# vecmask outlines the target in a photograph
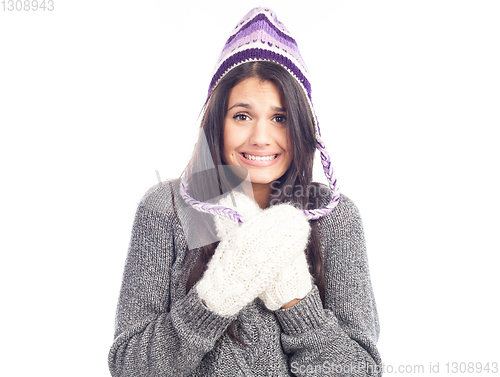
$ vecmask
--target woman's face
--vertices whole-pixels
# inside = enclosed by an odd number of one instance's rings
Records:
[[[271,82],[251,77],[232,88],[228,101],[228,108],[224,123],[223,146],[223,161],[229,165],[239,165],[248,170],[251,183],[268,184],[282,176],[290,166],[292,158],[291,146],[287,143],[286,131],[287,123],[286,111],[279,92]]]

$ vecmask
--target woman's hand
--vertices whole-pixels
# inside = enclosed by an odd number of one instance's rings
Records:
[[[196,286],[198,294],[209,308],[221,315],[230,316],[235,314],[267,289],[270,284],[276,280],[285,265],[289,267],[293,273],[295,263],[291,263],[298,255],[303,254],[308,241],[310,229],[309,223],[305,215],[299,210],[288,204],[281,204],[257,212],[242,225],[233,228],[228,232],[224,232],[223,236],[202,278]],[[219,226],[216,218],[216,225],[219,234]]]
[[[281,309],[286,309],[295,305],[296,304],[302,300],[300,299],[295,299],[286,304],[281,307]]]
[[[309,272],[309,267],[304,249],[281,271],[275,280],[270,283],[265,292],[259,296],[269,310],[285,309],[296,304],[310,292],[312,288],[312,278]]]

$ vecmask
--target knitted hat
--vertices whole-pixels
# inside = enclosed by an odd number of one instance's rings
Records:
[[[223,77],[232,69],[244,63],[252,61],[266,61],[278,64],[286,69],[298,82],[306,95],[314,120],[316,139],[316,147],[320,151],[323,168],[329,184],[332,195],[332,200],[327,206],[317,209],[303,211],[309,219],[318,219],[326,215],[333,210],[337,204],[340,196],[329,156],[324,143],[321,139],[319,124],[313,108],[311,96],[311,86],[307,69],[298,49],[297,44],[286,28],[277,18],[272,9],[259,7],[252,10],[241,20],[231,34],[224,47],[214,70],[213,76],[208,91],[209,95]],[[230,208],[199,202],[189,196],[187,170],[181,179],[180,192],[185,201],[198,210],[214,214],[221,214],[241,223],[243,222],[242,216]]]
[[[307,96],[311,110],[314,115],[311,99],[311,87],[306,66],[301,56],[296,42],[290,35],[286,28],[276,17],[272,10],[268,8],[255,8],[242,19],[233,31],[226,43],[214,70],[213,77],[209,87],[209,95],[225,74],[239,65],[251,61],[268,61],[276,63],[287,69],[299,83]],[[315,118],[316,133],[319,133]]]

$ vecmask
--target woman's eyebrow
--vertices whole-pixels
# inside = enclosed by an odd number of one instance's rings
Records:
[[[236,103],[227,110],[229,111],[236,107],[240,107],[248,109],[252,109],[252,107],[250,104],[244,103]],[[286,109],[281,107],[273,106],[271,107],[271,111],[276,112],[286,112]]]
[[[232,106],[227,110],[229,111],[234,108],[237,107],[241,107],[245,108],[250,109],[252,108],[250,104],[242,103],[236,103],[236,104]]]

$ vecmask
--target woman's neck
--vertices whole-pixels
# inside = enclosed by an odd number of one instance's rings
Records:
[[[254,199],[256,201],[260,208],[264,209],[267,207],[272,188],[270,184],[266,184],[252,183],[252,187]]]

